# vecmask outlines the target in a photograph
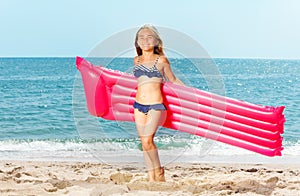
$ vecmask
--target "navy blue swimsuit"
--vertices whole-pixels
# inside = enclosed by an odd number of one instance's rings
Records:
[[[133,72],[135,77],[138,78],[142,76],[147,76],[149,78],[155,77],[160,78],[164,79],[163,78],[163,76],[159,71],[156,66],[160,57],[159,55],[155,62],[153,66],[151,67],[150,68],[145,66],[141,64],[139,64],[140,58],[139,56],[138,59],[138,65],[134,66]]]
[[[146,76],[149,78],[155,77],[164,79],[163,78],[163,76],[159,71],[156,66],[160,56],[156,59],[155,64],[150,68],[147,67],[141,64],[139,64],[140,58],[138,55],[138,65],[134,66],[134,68],[133,72],[135,77],[138,78],[142,76]],[[153,109],[154,110],[166,110],[166,108],[164,104],[160,104],[146,105],[141,104],[135,101],[133,107],[146,115],[148,114],[149,110]]]
[[[135,109],[139,109],[137,110],[145,114],[146,116],[151,109],[156,110],[166,110],[166,108],[164,104],[163,103],[161,104],[157,104],[147,105],[141,104],[135,101],[133,106],[134,108]]]

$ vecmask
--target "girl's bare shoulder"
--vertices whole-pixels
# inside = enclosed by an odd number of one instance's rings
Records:
[[[134,65],[137,65],[139,62],[139,56],[135,56],[134,59]]]
[[[162,64],[166,64],[169,65],[170,64],[168,58],[165,56],[160,56],[158,63]]]

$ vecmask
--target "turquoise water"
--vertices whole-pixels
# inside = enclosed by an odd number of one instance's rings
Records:
[[[90,116],[86,111],[80,75],[75,66],[75,58],[0,58],[0,156],[4,159],[46,159],[107,160],[120,159],[125,160],[140,160],[140,146],[133,123],[107,121]],[[287,157],[300,157],[300,114],[299,110],[300,100],[300,60],[226,59],[213,59],[219,72],[214,75],[206,75],[197,67],[192,65],[192,61],[185,59],[170,59],[174,72],[187,85],[206,90],[219,92],[230,97],[258,104],[278,106],[282,105],[286,106],[284,113],[286,118],[284,138],[283,144],[285,148],[281,161]],[[225,161],[227,157],[247,155],[262,158],[262,156],[221,143],[209,141],[202,138],[161,128],[157,133],[156,142],[161,152],[163,162],[184,159],[184,161],[205,160],[214,160],[222,155]],[[132,68],[132,58],[120,58],[108,59],[90,59],[96,64],[100,64],[110,68],[130,73]],[[215,86],[207,82],[207,77],[219,82]],[[200,66],[206,64],[205,60],[196,59]],[[170,160],[169,155],[174,155]]]

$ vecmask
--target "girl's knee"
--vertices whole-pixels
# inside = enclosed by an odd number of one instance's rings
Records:
[[[143,150],[146,151],[152,150],[156,148],[155,143],[154,145],[153,137],[141,137],[141,141]]]

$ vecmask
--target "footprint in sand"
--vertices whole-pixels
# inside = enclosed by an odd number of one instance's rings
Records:
[[[273,178],[269,178],[266,182],[266,184],[262,184],[254,180],[249,180],[251,179],[245,180],[235,184],[236,185],[235,189],[235,193],[243,193],[252,192],[257,194],[266,195],[270,195],[274,190],[279,179],[277,178],[279,177],[271,177]]]
[[[11,170],[6,173],[10,175],[14,174],[14,173],[19,171],[23,169],[25,167],[16,167]]]
[[[266,182],[268,184],[276,184],[279,180],[279,178],[277,177],[273,177],[269,178]]]
[[[57,187],[59,189],[64,189],[64,188],[73,186],[73,184],[68,181],[62,180],[58,180],[53,179],[45,181],[53,185],[53,187]]]
[[[111,175],[110,174],[110,179],[116,184],[120,184],[130,182],[133,177],[133,175],[128,173],[116,173]]]
[[[51,183],[47,183],[42,185],[45,191],[50,192],[55,192],[59,189],[56,187],[54,187]]]
[[[58,179],[56,175],[49,172],[48,175],[48,176],[54,180]]]

